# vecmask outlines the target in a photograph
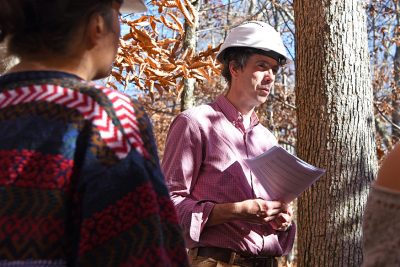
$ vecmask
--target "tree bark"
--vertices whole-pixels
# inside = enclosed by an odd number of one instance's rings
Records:
[[[195,103],[194,98],[194,94],[196,79],[192,78],[184,78],[184,84],[182,93],[181,98],[181,112],[194,106]],[[183,50],[187,49],[191,49],[196,50],[197,43],[196,32],[198,25],[198,20],[192,25],[188,24],[190,23],[185,22],[185,35],[183,47]],[[191,2],[193,6],[198,12],[200,5],[200,0],[196,0]]]
[[[373,104],[373,96],[370,73],[365,10],[360,1],[354,0],[335,1],[321,0],[294,0],[296,35],[296,98],[298,130],[297,156],[327,170],[326,174],[298,199],[298,266],[326,267],[331,266],[360,266],[362,261],[361,234],[361,222],[369,187],[377,170],[377,161],[375,143]]]

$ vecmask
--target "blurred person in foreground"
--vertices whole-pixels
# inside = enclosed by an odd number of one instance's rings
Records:
[[[7,41],[10,54],[18,57],[21,61],[0,78],[0,266],[97,266],[188,266],[187,256],[177,217],[161,172],[150,123],[143,109],[137,102],[118,92],[90,81],[108,76],[118,48],[120,32],[119,13],[126,11],[146,11],[146,6],[139,0],[61,0],[15,0],[9,1],[1,0],[0,19],[0,41]]]
[[[363,252],[364,256],[363,267],[385,267],[400,266],[400,172],[400,144],[397,144],[393,150],[386,156],[379,170],[377,179],[373,184],[369,194],[363,220]]]
[[[243,161],[261,154],[277,144],[277,140],[269,130],[261,124],[254,110],[257,106],[265,102],[274,84],[276,72],[287,62],[286,51],[279,33],[268,24],[258,21],[249,21],[231,30],[221,47],[217,57],[223,68],[222,73],[228,84],[228,92],[224,95],[220,95],[212,104],[199,106],[188,110],[178,115],[170,126],[162,166],[178,215],[189,250],[189,257],[193,266],[277,266],[277,257],[287,254],[292,249],[295,233],[295,227],[292,223],[292,211],[289,205],[278,200],[270,201],[260,183]]]

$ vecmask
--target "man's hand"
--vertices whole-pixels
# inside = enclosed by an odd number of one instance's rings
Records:
[[[250,223],[263,224],[267,224],[277,220],[280,214],[285,214],[289,211],[287,205],[282,202],[278,201],[268,201],[261,199],[250,199],[239,202],[232,203],[216,204],[213,209],[211,213],[208,221],[206,226],[211,226],[228,222],[235,220],[245,221]],[[276,226],[280,227],[282,226],[279,222]]]
[[[261,199],[251,199],[236,203],[238,211],[238,215],[240,220],[250,222],[250,223],[265,224],[277,219],[277,216],[285,211],[286,207],[282,202],[276,201],[268,201]]]
[[[279,213],[274,219],[270,221],[270,224],[273,229],[279,231],[285,231],[291,226],[292,222],[293,211],[292,208],[291,204],[287,205],[285,203],[283,212]]]

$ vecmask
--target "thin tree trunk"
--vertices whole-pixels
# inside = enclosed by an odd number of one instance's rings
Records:
[[[247,14],[247,16],[251,16],[255,14],[257,12],[255,12],[257,5],[257,1],[255,0],[250,0],[249,8]]]
[[[231,0],[228,0],[227,6],[226,21],[226,25],[231,25],[230,21],[231,5]],[[228,33],[228,29],[226,27],[224,30],[224,39],[226,39]]]
[[[394,80],[395,88],[393,94],[393,100],[392,104],[393,106],[392,119],[393,123],[399,126],[400,126],[400,98],[399,94],[400,88],[400,42],[397,42],[395,54],[394,59]],[[396,23],[398,29],[400,27],[400,1],[397,1],[396,6]],[[392,127],[392,135],[395,140],[393,141],[395,141],[399,140],[400,136],[400,130],[394,127]],[[395,31],[398,35],[400,31],[400,30],[396,29]]]
[[[297,155],[301,158],[327,170],[326,174],[298,199],[298,266],[326,267],[331,266],[360,266],[362,260],[361,237],[361,222],[370,183],[373,179],[377,169],[377,163],[374,131],[373,96],[370,74],[365,11],[361,1],[353,0],[336,1],[318,0],[298,0],[294,2],[296,34],[296,99],[298,128]]]
[[[184,78],[184,84],[183,91],[181,97],[181,111],[183,111],[194,106],[194,95],[195,85],[196,79],[192,78]],[[196,36],[196,32],[198,25],[198,21],[194,21],[193,25],[188,24],[190,23],[185,22],[185,36],[184,40],[183,49],[191,49],[196,50],[197,40]],[[191,2],[193,6],[198,12],[200,4],[200,0],[196,0]]]

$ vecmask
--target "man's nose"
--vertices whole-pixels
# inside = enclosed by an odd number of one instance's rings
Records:
[[[266,70],[264,73],[264,80],[265,80],[269,82],[270,82],[274,81],[275,77],[275,74],[272,69],[268,69],[270,70]]]

